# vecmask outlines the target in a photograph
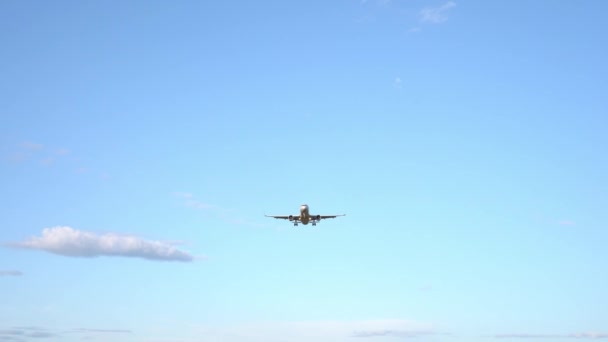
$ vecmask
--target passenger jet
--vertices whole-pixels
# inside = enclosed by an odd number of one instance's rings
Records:
[[[309,222],[312,223],[312,226],[316,226],[317,222],[323,219],[334,218],[341,216],[345,216],[345,214],[337,215],[309,215],[309,208],[307,204],[300,205],[300,215],[295,216],[295,215],[280,216],[265,215],[266,217],[270,217],[278,219],[286,219],[293,222],[294,226],[298,226],[298,221],[305,225],[307,225]]]

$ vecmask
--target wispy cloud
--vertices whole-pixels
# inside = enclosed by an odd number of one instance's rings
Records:
[[[54,164],[56,160],[56,158],[52,157],[46,157],[40,161],[41,164],[46,166],[50,166]]]
[[[261,224],[240,218],[235,215],[234,210],[206,202],[198,200],[195,195],[189,192],[181,192],[173,192],[173,196],[179,199],[183,206],[197,210],[206,214],[210,214],[230,224],[237,225],[255,227],[269,227],[265,224]]]
[[[42,165],[49,166],[53,165],[58,159],[66,156],[71,152],[65,148],[58,148],[56,149],[50,148],[42,144],[30,141],[26,141],[17,145],[16,149],[13,153],[10,159],[14,162],[24,162],[30,160],[38,160]]]
[[[29,141],[25,141],[17,145],[12,152],[9,157],[9,161],[16,163],[20,163],[25,162],[35,156],[39,155],[42,150],[43,150],[45,145]]]
[[[430,331],[410,331],[404,330],[406,331],[392,330],[380,330],[376,331],[359,331],[355,332],[352,336],[362,338],[385,337],[392,337],[411,338],[430,335],[437,335],[438,333]]]
[[[452,8],[456,6],[456,3],[452,1],[449,1],[444,4],[438,7],[427,7],[422,9],[419,13],[420,21],[426,23],[438,24],[444,22],[448,20],[448,13]]]
[[[77,328],[79,329],[74,329],[73,332],[80,333],[132,333],[132,331],[131,330],[119,329],[97,329]]]
[[[604,339],[608,338],[608,333],[603,333],[588,332],[584,333],[564,334],[531,334],[527,333],[513,334],[498,334],[493,337],[497,338],[520,339],[562,339],[566,338],[585,339]]]
[[[30,338],[40,339],[41,338],[51,338],[56,337],[59,335],[51,331],[43,328],[33,327],[12,327],[14,328],[0,330],[0,340],[7,341],[25,341],[26,337],[29,341]]]
[[[383,6],[385,6],[391,3],[392,0],[360,0],[360,4],[364,5],[370,3],[374,3]]]
[[[182,200],[184,205],[191,208],[199,210],[217,210],[221,209],[220,207],[195,199],[193,193],[181,192],[174,192],[174,196]]]
[[[43,144],[35,143],[30,141],[26,141],[21,144],[21,147],[26,150],[33,151],[38,151],[43,149],[44,147],[44,145]]]
[[[393,82],[394,87],[399,88],[403,87],[402,86],[402,79],[399,77],[395,77],[394,81]]]
[[[71,152],[68,149],[64,148],[60,148],[55,151],[55,154],[62,156],[68,155]]]
[[[115,329],[86,329],[82,328],[62,331],[60,330],[37,327],[12,327],[7,329],[0,329],[0,341],[31,341],[32,339],[51,338],[60,338],[68,334],[79,334],[84,335],[80,338],[84,340],[87,336],[90,337],[120,333],[118,334],[131,333],[131,330]]]
[[[576,222],[569,220],[561,220],[557,222],[559,225],[566,226],[572,226],[576,225]]]
[[[21,276],[24,274],[20,271],[14,270],[0,270],[0,277],[9,276]]]
[[[192,255],[184,251],[177,249],[174,245],[160,241],[147,240],[134,236],[111,233],[99,235],[92,232],[82,231],[66,226],[43,229],[41,236],[32,237],[25,241],[8,244],[9,246],[26,249],[40,250],[64,256],[77,257],[117,256],[132,257],[161,261],[174,261],[189,262],[195,260]]]
[[[62,166],[70,168],[77,174],[84,174],[93,171],[88,167],[82,165],[82,160],[78,156],[74,156],[69,148],[61,147],[56,147],[31,141],[26,141],[18,143],[11,147],[11,151],[4,160],[17,164],[26,163],[35,163],[47,167]],[[106,172],[98,171],[99,178],[107,181],[110,177]]]
[[[418,289],[419,291],[423,291],[426,292],[431,291],[433,290],[433,286],[429,284],[425,284],[427,285],[420,286]]]
[[[202,327],[197,336],[220,340],[226,340],[230,337],[234,337],[234,340],[250,340],[274,342],[279,341],[294,341],[294,342],[319,340],[348,341],[355,337],[367,338],[380,337],[415,337],[436,334],[430,325],[406,320],[394,319],[392,320],[333,321],[276,322],[264,322],[250,323],[224,327]]]

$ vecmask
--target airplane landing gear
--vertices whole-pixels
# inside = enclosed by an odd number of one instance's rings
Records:
[[[316,222],[314,220],[312,223],[312,226],[316,226]]]
[[[297,228],[298,224],[297,222],[296,222],[294,222],[294,226],[296,226]]]

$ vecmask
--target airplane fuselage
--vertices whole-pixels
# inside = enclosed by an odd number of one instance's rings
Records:
[[[308,205],[304,204],[300,206],[300,222],[305,225],[309,223],[310,219],[309,209]]]
[[[302,224],[306,225],[311,222],[314,226],[321,219],[320,215],[315,216],[311,216],[309,212],[309,208],[308,205],[304,204],[300,206],[300,216],[299,220]]]

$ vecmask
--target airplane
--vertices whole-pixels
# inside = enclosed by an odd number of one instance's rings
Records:
[[[339,216],[345,216],[345,214],[337,215],[309,215],[309,208],[307,204],[302,204],[300,207],[300,215],[295,216],[293,215],[282,216],[282,215],[277,216],[269,215],[264,215],[267,217],[271,217],[277,219],[286,219],[293,222],[294,226],[298,226],[298,221],[305,225],[306,225],[310,222],[314,227],[321,219],[335,218]]]

